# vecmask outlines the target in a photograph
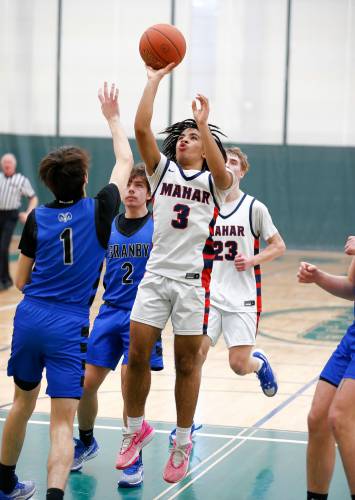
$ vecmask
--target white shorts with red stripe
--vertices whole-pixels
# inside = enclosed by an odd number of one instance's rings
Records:
[[[198,335],[206,333],[207,327],[209,300],[209,295],[204,288],[186,284],[182,282],[148,272],[146,272],[139,286],[134,305],[131,314],[131,320],[146,324],[160,329],[164,329],[170,316],[173,328],[173,333],[177,335]]]

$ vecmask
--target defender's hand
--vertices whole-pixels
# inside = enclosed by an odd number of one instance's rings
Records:
[[[98,92],[98,97],[101,104],[101,109],[104,116],[108,121],[114,118],[119,118],[120,115],[118,99],[118,95],[119,91],[114,82],[111,86],[109,93],[108,88],[108,83],[104,81],[104,85],[103,92],[101,87]]]

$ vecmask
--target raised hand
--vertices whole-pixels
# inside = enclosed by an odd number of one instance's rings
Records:
[[[119,91],[114,82],[111,86],[109,93],[108,88],[108,84],[105,80],[104,84],[103,91],[101,87],[98,92],[98,97],[101,104],[101,109],[103,114],[107,120],[114,118],[119,118],[120,114],[118,100],[118,95]]]
[[[306,262],[301,262],[300,265],[297,275],[299,283],[314,283],[316,280],[319,270],[316,266]]]
[[[196,98],[192,101],[192,109],[194,118],[197,124],[198,125],[203,124],[207,124],[209,113],[209,103],[208,98],[204,96],[201,94],[197,94]],[[198,108],[197,104],[197,100],[198,101],[200,106]]]
[[[347,255],[355,255],[355,236],[349,236],[347,240],[345,245],[344,250]]]
[[[146,65],[146,68],[148,80],[155,80],[160,81],[164,76],[172,71],[172,70],[176,65],[174,62],[169,64],[165,67],[160,69],[154,69],[151,67]]]

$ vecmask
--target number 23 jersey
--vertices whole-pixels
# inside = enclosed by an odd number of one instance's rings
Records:
[[[238,272],[234,266],[234,260],[237,253],[250,257],[259,253],[260,237],[266,241],[278,232],[265,205],[251,196],[240,191],[240,195],[237,200],[226,203],[222,207],[214,229],[214,243],[215,255],[211,283],[211,304],[223,310],[231,312],[261,312],[261,272],[259,264],[244,271]]]
[[[219,207],[234,184],[227,190],[220,190],[214,184],[210,171],[185,170],[162,154],[160,161],[152,176],[148,177],[153,195],[153,214],[154,222],[153,247],[147,265],[147,271],[195,286],[203,286],[208,289],[214,254],[212,235],[215,222],[218,215]]]

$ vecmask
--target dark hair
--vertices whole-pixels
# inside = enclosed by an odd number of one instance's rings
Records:
[[[64,146],[51,152],[41,160],[39,171],[39,175],[44,184],[49,188],[58,200],[64,201],[68,201],[80,199],[84,194],[84,187],[85,179],[89,166],[89,156],[87,152],[80,148],[72,146]]]
[[[176,145],[179,137],[184,130],[190,128],[194,129],[198,129],[197,122],[193,119],[187,119],[180,122],[173,124],[160,133],[168,134],[163,143],[162,148],[162,153],[168,157],[172,161],[176,162]],[[226,137],[224,133],[219,129],[219,127],[212,124],[208,124],[210,131],[216,142],[218,147],[222,154],[225,161],[227,161],[227,156],[224,148],[220,139],[219,135]],[[209,170],[206,160],[204,158],[202,169],[205,170]]]
[[[146,185],[147,191],[149,195],[151,194],[151,190],[146,173],[145,164],[141,162],[133,166],[128,182],[129,185],[135,178],[139,177],[143,179]]]

